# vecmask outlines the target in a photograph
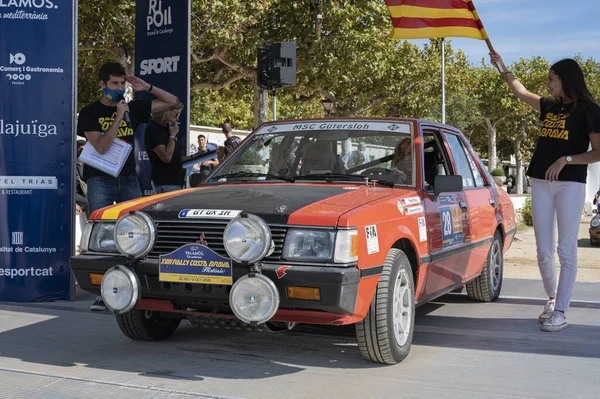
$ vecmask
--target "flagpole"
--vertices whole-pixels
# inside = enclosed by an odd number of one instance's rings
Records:
[[[490,52],[494,53],[495,51],[491,42],[489,38],[486,38],[485,41],[487,45]],[[497,64],[494,64],[494,66],[498,69],[500,73],[507,72],[503,70],[501,65]]]
[[[445,38],[441,38],[441,75],[442,83],[441,81],[442,93],[442,123],[446,124],[446,112],[445,89]]]

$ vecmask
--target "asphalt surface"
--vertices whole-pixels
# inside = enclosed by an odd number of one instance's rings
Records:
[[[186,320],[170,340],[156,343],[137,342],[124,338],[109,312],[94,313],[87,310],[94,297],[81,292],[73,302],[21,304],[0,303],[0,398],[246,398],[478,398],[599,398],[600,383],[600,283],[577,283],[574,300],[568,314],[569,328],[560,333],[541,333],[536,319],[545,301],[540,281],[505,279],[503,293],[498,302],[485,304],[470,302],[463,293],[448,295],[418,309],[414,342],[410,355],[403,363],[392,366],[375,365],[362,360],[355,342],[353,328],[301,326],[291,332],[273,333],[222,328],[194,328]]]

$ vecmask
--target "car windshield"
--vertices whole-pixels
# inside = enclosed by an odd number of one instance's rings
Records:
[[[414,150],[410,124],[404,122],[370,121],[321,121],[273,124],[265,125],[240,145],[239,149],[221,164],[214,175],[205,183],[278,180],[291,181],[360,182],[359,176],[371,181],[376,180],[383,182],[410,186],[414,184]]]

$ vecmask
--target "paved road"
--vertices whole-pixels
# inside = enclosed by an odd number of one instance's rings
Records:
[[[351,328],[302,327],[289,333],[270,333],[220,329],[198,329],[185,322],[170,340],[159,343],[134,342],[123,337],[110,313],[89,313],[90,296],[82,293],[75,302],[43,304],[0,304],[0,398],[214,398],[429,398],[597,398],[600,385],[600,283],[578,283],[574,305],[568,315],[571,326],[561,333],[542,333],[535,318],[544,304],[538,281],[506,279],[503,298],[492,304],[471,303],[461,294],[449,295],[418,310],[415,340],[410,356],[403,363],[393,366],[379,366],[361,360]]]

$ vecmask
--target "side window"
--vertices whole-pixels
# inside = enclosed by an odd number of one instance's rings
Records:
[[[424,187],[426,191],[433,190],[433,184],[436,175],[447,175],[451,174],[448,162],[445,153],[442,149],[440,138],[436,132],[428,131],[424,131],[423,136],[424,140],[423,145],[423,163],[424,169],[423,174],[425,181]]]
[[[478,189],[485,186],[485,181],[482,176],[477,164],[468,148],[465,148],[465,152],[470,166],[474,176],[475,181],[475,185]],[[464,142],[463,145],[464,147]]]
[[[445,133],[444,134],[450,148],[454,160],[456,165],[458,174],[462,176],[463,182],[463,186],[465,189],[474,188],[475,184],[472,171],[464,149],[461,143],[459,137],[453,134]]]

